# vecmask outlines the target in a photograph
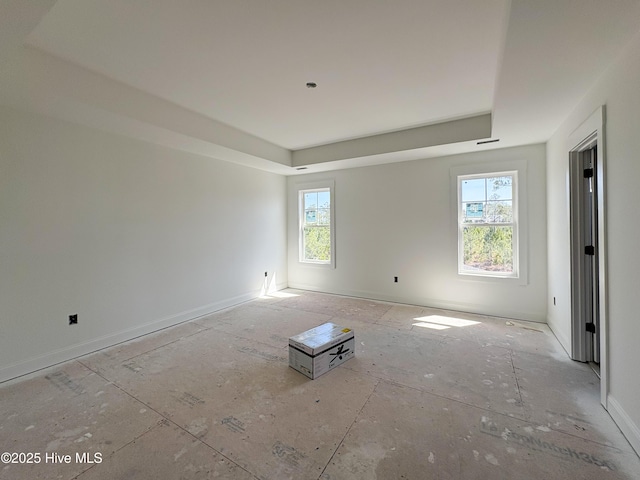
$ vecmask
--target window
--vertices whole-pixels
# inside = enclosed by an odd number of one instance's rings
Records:
[[[333,251],[332,210],[331,187],[299,190],[300,227],[300,261],[305,263],[326,264],[333,264]]]
[[[458,269],[459,274],[518,278],[518,238],[517,171],[508,171],[485,174],[465,175],[458,176]]]

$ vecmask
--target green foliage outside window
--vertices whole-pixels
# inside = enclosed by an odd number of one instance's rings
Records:
[[[514,273],[514,175],[507,174],[498,176],[482,176],[474,175],[463,177],[460,182],[461,194],[462,261],[461,270],[469,273],[510,274]]]
[[[327,263],[331,263],[331,227],[330,190],[326,188],[314,190],[301,191],[302,209],[302,261],[308,262]]]
[[[464,243],[463,257],[464,270],[470,270],[512,273],[513,269],[513,228],[510,226],[477,226],[471,225],[464,227],[463,235]]]
[[[305,226],[303,230],[304,236],[304,258],[309,261],[319,261],[321,262],[330,261],[331,255],[330,226]]]

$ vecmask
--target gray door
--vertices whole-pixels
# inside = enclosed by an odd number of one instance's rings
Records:
[[[599,363],[600,337],[598,313],[598,256],[597,233],[598,229],[597,222],[597,197],[596,180],[597,170],[596,166],[597,158],[597,150],[595,146],[580,153],[583,172],[582,199],[582,244],[584,249],[583,262],[583,305],[584,319],[587,331],[586,342],[587,361]]]

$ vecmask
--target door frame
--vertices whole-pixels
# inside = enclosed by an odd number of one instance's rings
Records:
[[[605,166],[606,162],[604,130],[605,122],[605,107],[601,106],[581,125],[569,136],[569,175],[575,178],[569,178],[569,210],[571,253],[571,358],[580,361],[586,361],[587,334],[585,322],[580,313],[580,282],[582,270],[581,264],[584,253],[579,247],[580,243],[581,219],[571,216],[572,204],[580,201],[572,190],[572,185],[576,184],[577,176],[581,177],[582,169],[574,167],[579,160],[582,152],[597,145],[596,180],[597,203],[596,207],[597,229],[596,243],[598,250],[598,306],[600,341],[600,395],[602,404],[607,410],[608,378],[608,328],[607,315],[608,311],[607,298],[607,261],[605,192]]]

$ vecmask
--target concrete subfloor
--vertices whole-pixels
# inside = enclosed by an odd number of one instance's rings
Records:
[[[294,290],[287,290],[134,340],[0,386],[0,452],[15,452],[17,462],[32,459],[32,464],[0,463],[0,479],[295,479],[639,479],[640,460],[599,402],[599,380],[588,365],[570,361],[546,325],[505,319]],[[314,381],[288,367],[288,337],[329,321],[354,329],[357,356]]]

